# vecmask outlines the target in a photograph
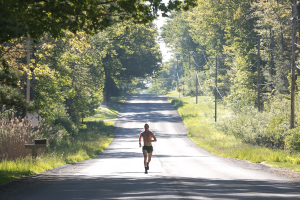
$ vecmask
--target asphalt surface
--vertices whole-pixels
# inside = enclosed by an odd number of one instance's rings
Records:
[[[126,103],[121,106],[120,112],[115,124],[114,134],[115,138],[105,151],[100,154],[98,158],[60,167],[41,174],[16,181],[1,187],[2,193],[1,199],[18,199],[22,200],[37,199],[56,199],[60,200],[69,199],[108,199],[112,200],[119,199],[300,199],[300,192],[299,181],[284,175],[283,171],[272,169],[261,164],[255,164],[243,161],[218,157],[199,147],[186,137],[187,131],[175,107],[168,103],[165,96],[151,95],[129,96]],[[153,143],[154,151],[148,174],[144,174],[142,151],[138,144],[138,137],[145,123],[149,123],[150,129],[157,137],[157,142]]]

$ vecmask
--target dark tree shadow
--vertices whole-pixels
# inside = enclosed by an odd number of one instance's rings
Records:
[[[29,191],[19,195],[12,199],[37,199],[52,200],[79,199],[83,200],[94,199],[170,199],[300,199],[299,187],[294,184],[270,181],[236,180],[226,180],[204,179],[190,178],[154,177],[134,178],[126,177],[122,178],[111,176],[106,177],[70,176],[66,176],[58,178],[51,177],[43,180],[39,180],[40,184],[36,187],[34,191]],[[49,187],[42,187],[45,183]]]

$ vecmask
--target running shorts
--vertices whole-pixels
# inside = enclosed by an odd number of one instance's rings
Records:
[[[145,149],[148,153],[152,153],[153,151],[153,146],[143,146],[143,152]]]

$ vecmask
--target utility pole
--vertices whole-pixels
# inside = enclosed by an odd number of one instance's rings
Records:
[[[175,70],[175,59],[173,63],[174,70]],[[176,79],[176,73],[174,72],[174,79]],[[177,84],[175,87],[175,90],[177,90]],[[173,87],[173,80],[172,82],[172,89]]]
[[[27,40],[27,60],[28,70],[30,70],[30,38],[28,35]],[[30,101],[30,80],[28,76],[27,76],[26,91],[26,100],[29,101]]]
[[[197,87],[198,83],[197,74],[197,68],[196,71],[195,75],[196,81],[196,105],[198,101],[198,85]]]
[[[261,35],[258,35],[258,44],[257,49],[258,47],[257,62],[257,101],[258,111],[260,111],[260,45]]]
[[[222,60],[226,58],[222,57],[219,57],[218,59],[217,55],[216,56],[215,58],[211,58],[211,59],[215,59],[215,63],[216,61],[215,66],[215,115],[214,119],[215,117],[215,122],[217,122],[217,93],[218,95],[217,86],[217,74],[218,70],[217,63],[218,65],[217,60],[219,59],[223,59]]]
[[[178,57],[176,55],[177,63],[177,90],[179,88],[178,81],[179,77],[178,74]]]
[[[184,79],[184,74],[185,76],[184,71],[184,57],[182,54],[181,66],[182,64],[182,76]],[[183,78],[182,85],[182,96],[184,96],[184,83],[185,85],[184,80]]]
[[[246,38],[244,39],[249,40],[253,39],[258,41],[257,50],[258,48],[257,59],[257,101],[258,111],[261,111],[260,100],[260,43],[261,39],[272,39],[270,38],[262,38],[261,35],[256,36],[258,37],[252,38]]]
[[[197,66],[198,56],[197,52],[193,54],[197,55],[196,56],[196,61],[194,58],[195,66],[195,73],[196,71],[195,75],[196,83],[195,81],[196,91],[196,105],[198,102],[198,85],[197,70]]]
[[[294,127],[294,113],[295,105],[294,107],[295,91],[295,59],[296,41],[296,36],[297,20],[298,22],[297,15],[297,1],[295,0],[293,0],[293,20],[292,37],[292,64],[291,68],[292,72],[291,89],[291,110],[290,125],[290,129],[293,129]]]
[[[32,102],[35,98],[35,92],[36,78],[33,72],[34,72],[34,69],[30,69],[32,74],[32,75],[30,83],[30,99]],[[35,53],[36,53],[36,46],[32,45],[32,59],[34,59],[35,60],[34,65],[35,69],[37,65],[37,61]]]
[[[189,63],[188,67],[189,65],[189,71],[190,69],[190,53],[189,56],[188,65]]]
[[[262,39],[260,34],[259,36],[258,34],[258,37],[254,38],[245,38],[246,40],[255,39],[253,40],[258,40],[258,44],[257,47],[258,51],[257,56],[257,101],[258,111],[260,111],[260,40]]]
[[[195,71],[196,71],[195,75],[196,81],[196,105],[198,102],[198,84],[197,71],[197,63],[195,66]],[[196,55],[196,63],[197,61],[197,53]]]
[[[271,78],[273,76],[274,64],[274,52],[273,54],[274,50],[274,32],[272,29],[271,38],[272,42],[271,43],[271,50],[272,48],[271,55]]]
[[[198,68],[197,62],[198,60],[198,55],[200,55],[200,54],[193,52],[188,55],[195,54],[196,56],[196,61],[194,58],[195,68],[195,72],[196,72],[195,76],[196,82],[195,81],[196,93],[196,105],[198,102],[198,83],[199,85],[198,80],[197,72]],[[203,65],[199,70],[202,71],[200,70],[204,70],[203,67]],[[189,67],[190,65],[190,56],[189,58]]]
[[[215,91],[215,123],[217,120],[217,59],[218,59],[216,55],[216,60],[215,75],[215,88],[216,86]]]

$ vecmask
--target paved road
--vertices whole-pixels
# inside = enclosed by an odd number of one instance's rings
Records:
[[[181,120],[175,107],[168,103],[164,96],[145,95],[141,96],[131,96],[121,108],[118,118],[115,124],[115,138],[109,147],[95,159],[82,162],[72,165],[67,165],[48,172],[35,178],[34,183],[27,185],[23,191],[16,190],[12,198],[25,200],[30,199],[80,199],[84,200],[93,199],[222,199],[300,199],[299,183],[283,176],[277,175],[275,170],[271,170],[262,165],[218,157],[199,147],[186,137],[187,131]],[[148,174],[144,174],[142,151],[138,146],[138,137],[145,123],[149,123],[151,129],[157,137],[157,141],[154,145],[154,154]]]

